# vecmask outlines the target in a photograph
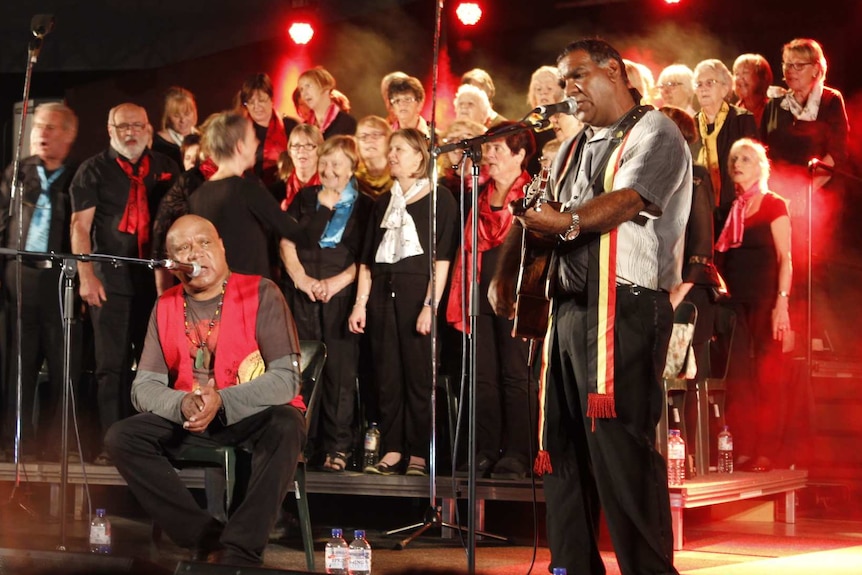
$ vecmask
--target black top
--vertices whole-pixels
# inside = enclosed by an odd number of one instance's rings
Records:
[[[778,291],[778,279],[779,265],[771,227],[772,222],[782,216],[788,216],[788,208],[785,200],[772,192],[766,192],[757,212],[745,220],[743,239],[742,244],[725,252],[716,252],[716,262],[721,273],[725,279],[733,302],[748,302],[766,299],[774,300]]]
[[[118,154],[112,147],[83,162],[75,174],[70,186],[73,212],[96,208],[91,233],[93,252],[135,258],[139,257],[136,235],[119,231],[118,227],[126,208],[130,190],[130,180],[117,162]],[[158,152],[146,150],[144,154],[150,155],[150,170],[144,181],[147,190],[149,211],[151,218],[157,211],[160,201],[179,173],[177,165],[173,160]],[[94,271],[108,292],[130,295],[134,293],[135,287],[127,266],[117,266],[95,262]]]
[[[338,113],[332,122],[323,133],[324,140],[336,135],[346,135],[351,136],[355,135],[357,123],[354,117],[340,109]]]
[[[157,133],[153,137],[152,149],[169,157],[176,162],[179,169],[182,170],[184,165],[182,156],[181,147],[172,141],[167,140]]]
[[[310,242],[308,246],[297,249],[299,259],[308,274],[316,278],[328,278],[340,273],[359,260],[362,253],[362,245],[365,238],[368,220],[374,200],[362,194],[358,194],[340,242],[334,248],[321,248],[318,242],[332,216],[336,212],[318,204],[317,197],[323,186],[311,186],[301,189],[289,208],[287,213],[294,217],[305,230]],[[335,297],[352,295],[350,290],[343,290]]]
[[[164,196],[160,204],[153,222],[152,249],[154,259],[163,259],[167,257],[165,241],[167,233],[173,223],[180,217],[189,213],[188,200],[190,194],[206,181],[205,177],[198,167],[194,167],[182,173]]]
[[[387,192],[375,202],[369,223],[361,261],[370,267],[373,278],[386,274],[416,274],[430,278],[430,219],[431,193],[406,207],[413,219],[423,251],[423,255],[405,258],[392,264],[375,262],[375,255],[386,230],[380,227],[391,198],[391,192]],[[437,261],[453,261],[457,243],[458,209],[456,201],[450,191],[438,186],[437,193]]]
[[[235,176],[204,183],[189,196],[189,213],[201,216],[211,221],[215,226],[224,243],[227,262],[232,271],[272,278],[268,248],[270,235],[284,237],[301,245],[305,245],[304,237],[296,221],[280,210],[278,203],[259,182]]]
[[[790,111],[782,109],[780,105],[783,98],[770,99],[764,112],[761,128],[764,143],[768,146],[770,159],[776,162],[786,162],[794,165],[806,167],[810,158],[822,158],[829,153],[838,167],[847,160],[847,144],[849,128],[844,102],[841,93],[828,87],[824,87],[816,121],[806,121],[796,120]]]
[[[75,171],[75,166],[67,164],[64,170],[50,186],[49,191],[51,202],[51,216],[47,251],[66,253],[70,252],[70,234],[71,202],[68,189]],[[19,178],[23,186],[22,203],[22,219],[23,229],[21,249],[25,249],[31,220],[39,197],[42,192],[41,184],[36,167],[43,163],[38,156],[32,156],[20,161]],[[0,187],[0,241],[0,245],[9,248],[17,249],[18,235],[18,213],[14,210],[10,213],[13,164],[5,172]],[[50,178],[55,172],[46,170],[46,177]]]

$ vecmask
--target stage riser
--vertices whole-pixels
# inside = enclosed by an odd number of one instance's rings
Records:
[[[811,480],[815,482],[828,481],[845,482],[858,489],[862,482],[862,452],[859,448],[862,443],[862,364],[854,362],[815,362],[811,380],[811,393],[813,400],[811,411],[810,457],[809,468]]]
[[[65,575],[117,575],[121,574],[140,575],[170,575],[171,571],[152,563],[132,558],[107,556],[83,553],[18,549],[0,549],[0,573],[20,575],[52,575],[61,573]]]

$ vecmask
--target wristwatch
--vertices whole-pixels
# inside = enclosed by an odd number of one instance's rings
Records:
[[[560,239],[563,241],[571,241],[577,238],[580,232],[580,218],[578,213],[574,211],[570,212],[571,216],[571,222],[569,226],[566,231],[559,235]]]

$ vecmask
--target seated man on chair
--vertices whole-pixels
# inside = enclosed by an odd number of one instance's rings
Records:
[[[140,363],[132,389],[132,401],[139,414],[113,424],[105,439],[107,451],[143,508],[176,544],[192,549],[192,559],[205,560],[209,552],[222,549],[221,562],[236,565],[260,565],[269,534],[292,479],[307,436],[300,393],[299,344],[293,318],[278,287],[268,279],[231,272],[227,266],[224,246],[214,226],[204,218],[189,215],[179,218],[169,230],[166,243],[169,256],[176,261],[200,265],[198,274],[176,273],[182,283],[163,293],[152,313]],[[246,494],[224,526],[199,506],[173,469],[169,457],[196,446],[236,446],[251,450],[251,476]]]

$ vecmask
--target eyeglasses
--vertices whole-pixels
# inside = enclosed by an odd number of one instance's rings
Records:
[[[300,150],[309,152],[315,150],[318,146],[315,144],[291,144],[288,148],[292,151],[300,151]]]
[[[245,104],[246,107],[265,106],[269,106],[272,102],[271,98],[267,97],[260,98],[252,98],[248,100]]]
[[[814,64],[814,62],[801,62],[797,63],[789,62],[782,62],[782,68],[785,70],[791,69],[797,72],[801,71],[807,66]]]
[[[418,102],[417,98],[410,96],[403,97],[396,97],[390,99],[390,105],[408,104]]]
[[[699,89],[704,87],[711,88],[717,84],[720,83],[719,80],[713,79],[710,79],[702,81],[698,81],[694,83],[694,88]]]
[[[146,127],[148,123],[136,122],[132,123],[111,124],[118,132],[126,132],[133,131],[138,132],[143,131]]]
[[[667,81],[668,82],[660,83],[658,86],[663,89],[669,89],[678,87],[683,85],[683,83],[681,82]]]
[[[385,137],[385,132],[367,132],[369,133],[364,133],[357,136],[357,140],[364,142],[380,139]]]

